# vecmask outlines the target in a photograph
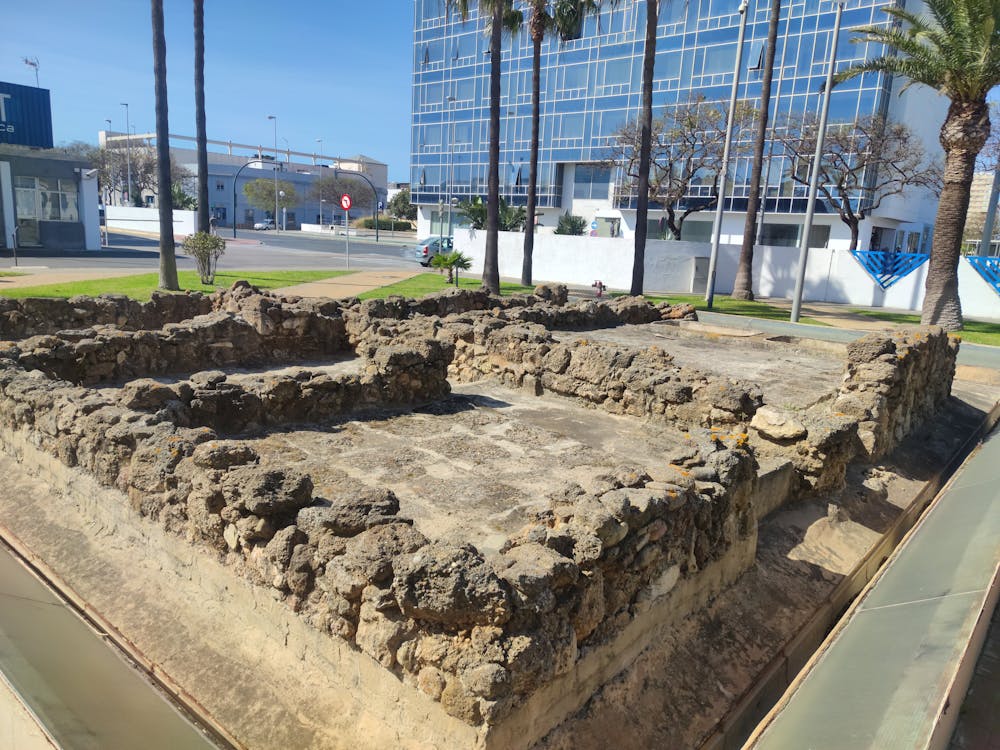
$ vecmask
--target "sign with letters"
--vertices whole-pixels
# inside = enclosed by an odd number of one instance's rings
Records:
[[[15,144],[38,148],[53,148],[53,139],[50,96],[49,90],[5,82],[0,82],[0,144]]]

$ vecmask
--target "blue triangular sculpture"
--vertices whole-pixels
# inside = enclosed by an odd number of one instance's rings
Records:
[[[998,294],[1000,294],[1000,257],[972,256],[965,256],[969,263],[979,274],[994,290]]]
[[[861,251],[853,250],[851,254],[880,287],[884,290],[889,288],[927,261],[929,257],[929,253],[914,253],[871,251]]]

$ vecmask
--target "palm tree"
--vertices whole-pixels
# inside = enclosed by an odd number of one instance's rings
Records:
[[[551,15],[549,11],[550,0],[525,0],[529,15],[528,28],[533,47],[532,53],[532,104],[531,135],[526,213],[529,222],[525,230],[521,284],[529,287],[532,283],[532,270],[534,239],[534,220],[537,204],[538,159],[540,134],[540,97],[541,47],[547,32],[556,31],[563,40],[577,37],[584,14],[599,12],[599,4],[594,0],[555,0]]]
[[[653,79],[656,49],[659,0],[646,0],[646,25],[641,90],[641,107],[639,119],[640,145],[639,172],[637,182],[637,203],[633,271],[630,292],[633,296],[643,294],[645,247],[648,229],[647,223],[649,194],[648,189],[652,142],[652,123],[653,119],[652,100]]]
[[[481,14],[489,13],[490,54],[490,104],[489,167],[487,185],[487,216],[483,279],[484,286],[492,293],[499,294],[499,261],[498,254],[499,208],[500,113],[500,90],[502,34],[505,30],[514,31],[521,26],[522,14],[512,7],[512,0],[480,0],[479,6]],[[469,0],[445,0],[446,12],[457,10],[464,21],[468,16]]]
[[[530,15],[528,25],[533,47],[532,54],[532,93],[531,138],[529,162],[529,176],[527,196],[527,214],[531,223],[526,228],[523,247],[523,256],[521,284],[527,286],[532,285],[532,261],[534,241],[534,218],[537,200],[537,184],[540,114],[541,47],[546,34],[553,28],[554,20],[548,13],[548,0],[528,0],[527,4]]]
[[[499,263],[498,250],[499,216],[500,106],[501,59],[502,37],[504,31],[514,32],[521,26],[522,14],[512,7],[512,0],[480,0],[480,7],[491,13],[490,28],[490,101],[489,160],[487,187],[487,219],[484,258],[483,285],[493,294],[499,294]]]
[[[930,16],[918,16],[896,6],[883,10],[905,26],[866,26],[854,30],[865,41],[880,43],[896,51],[850,67],[836,76],[838,83],[868,71],[907,77],[907,85],[924,84],[950,99],[950,105],[939,136],[945,155],[944,175],[934,230],[921,321],[924,325],[937,324],[948,330],[960,330],[963,323],[958,287],[957,269],[976,159],[991,133],[986,95],[1000,83],[1000,0],[924,0]]]
[[[157,160],[159,224],[159,254],[160,258],[159,273],[159,288],[175,291],[179,289],[175,253],[173,229],[173,204],[171,196],[171,186],[166,68],[166,47],[164,29],[163,0],[151,0],[154,70],[156,139]]]
[[[458,270],[468,270],[471,266],[471,260],[459,251],[453,251],[446,254],[440,253],[434,256],[431,262],[432,267],[440,269],[445,269],[448,271],[447,284],[454,284],[457,288],[459,280]]]
[[[210,230],[208,188],[207,139],[204,81],[205,40],[204,35],[204,0],[193,0],[195,52],[194,69],[195,114],[196,118],[197,182],[196,194],[197,200],[197,231],[206,233]]]
[[[747,300],[754,300],[752,288],[754,245],[757,234],[757,223],[760,199],[760,190],[765,142],[768,123],[775,54],[781,5],[781,0],[772,0],[771,5],[763,71],[760,106],[752,151],[753,157],[747,209],[742,247],[739,259],[732,297],[736,299]]]

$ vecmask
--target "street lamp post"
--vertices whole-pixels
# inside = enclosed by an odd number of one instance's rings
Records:
[[[237,233],[237,187],[238,177],[245,168],[255,163],[264,163],[263,159],[258,158],[249,160],[238,169],[234,176],[233,187],[233,238],[236,239]]]
[[[317,180],[319,185],[320,219],[320,228],[322,228],[323,197],[322,175],[317,171]],[[314,139],[318,145],[318,158],[322,158],[322,149],[323,139],[321,138]],[[318,165],[318,161],[317,157],[314,157],[314,165]]]
[[[439,240],[439,248],[443,250],[444,222],[444,201],[440,199],[438,204]],[[450,212],[450,202],[449,204],[449,214]]]
[[[274,184],[275,206],[273,217],[274,219],[276,234],[280,231],[278,227],[278,165],[277,132],[277,117],[274,115],[268,115],[268,119],[273,121],[274,125]]]
[[[736,59],[734,70],[722,159],[718,180],[719,185],[716,212],[714,220],[705,300],[707,307],[711,309],[714,299],[715,278],[723,217],[726,180],[729,164],[729,158],[734,126],[737,97],[742,69],[743,50],[747,18],[748,0],[742,0],[738,10],[741,18],[738,35]]]
[[[127,172],[126,205],[131,201],[131,186],[132,182],[131,177],[130,152],[130,140],[129,117],[129,104],[125,102],[120,103],[125,109],[125,122],[126,144]]]
[[[452,196],[449,203],[448,214],[448,234],[449,238],[453,238],[453,209],[458,206],[459,200],[456,196]]]
[[[111,185],[111,170],[109,167],[108,174],[108,183],[104,187],[106,191],[105,198],[105,204],[107,205],[111,200],[113,196],[114,190]],[[110,132],[112,127],[112,120],[106,117],[105,121],[108,129],[107,133]],[[106,151],[105,155],[106,159],[110,152],[107,149],[107,140],[105,137],[105,147]]]
[[[798,322],[800,314],[808,256],[809,241],[814,215],[814,209],[818,191],[818,185],[821,169],[821,162],[825,141],[825,137],[836,59],[838,39],[845,0],[837,0],[835,20],[832,37],[820,119],[817,134],[817,140],[809,188],[806,214],[799,245],[799,263],[791,314],[791,322]]]
[[[448,172],[447,193],[450,197],[453,192],[453,173],[454,151],[454,105],[456,101],[456,97],[452,96],[448,96],[447,101],[449,105],[449,122],[448,145]],[[454,202],[453,197],[449,198],[448,213],[448,233],[449,239],[452,235],[452,206]]]

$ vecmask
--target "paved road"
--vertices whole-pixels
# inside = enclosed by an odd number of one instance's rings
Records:
[[[344,238],[320,237],[293,232],[283,233],[239,231],[236,243],[228,236],[229,245],[219,264],[219,269],[345,269],[347,264]],[[158,245],[156,239],[111,233],[111,246],[99,251],[72,251],[64,252],[28,249],[18,250],[19,266],[42,266],[53,269],[128,268],[148,268],[153,271],[158,265]],[[351,238],[350,265],[351,269],[418,268],[409,245],[396,244],[391,240],[377,244],[365,238]],[[0,269],[12,268],[13,260],[9,251],[0,251]],[[178,252],[178,268],[194,269],[194,261]]]

